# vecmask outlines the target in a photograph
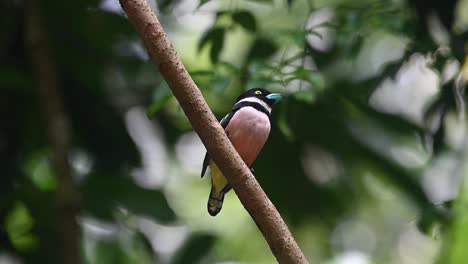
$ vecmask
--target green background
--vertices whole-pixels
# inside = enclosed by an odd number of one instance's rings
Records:
[[[467,258],[468,232],[466,150],[468,146],[464,103],[468,66],[465,62],[468,34],[468,1],[370,0],[305,1],[301,0],[212,0],[150,1],[182,60],[217,117],[221,118],[229,111],[238,95],[248,88],[261,87],[288,95],[274,108],[270,138],[253,167],[258,180],[287,223],[310,263],[344,264],[365,263],[449,263],[462,264]],[[43,1],[39,4],[51,52],[50,60],[56,64],[60,90],[72,130],[73,141],[69,159],[82,204],[78,220],[81,228],[82,263],[271,263],[275,260],[261,234],[232,191],[228,194],[222,212],[214,218],[207,214],[206,204],[210,188],[210,177],[199,178],[205,150],[161,76],[149,59],[140,39],[115,0]],[[61,248],[53,235],[61,222],[55,222],[54,192],[57,184],[46,134],[46,122],[38,95],[37,82],[25,36],[25,1],[3,0],[0,4],[0,115],[0,262],[57,263],[56,254]]]

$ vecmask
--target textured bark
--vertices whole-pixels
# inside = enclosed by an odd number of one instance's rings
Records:
[[[283,263],[307,263],[307,261],[280,215],[236,151],[227,137],[224,131],[206,103],[200,91],[192,80],[166,35],[155,14],[151,9],[146,0],[120,0],[121,5],[143,40],[152,59],[165,79],[193,127],[206,147],[210,155],[230,182],[243,205],[249,213],[263,234],[278,262]]]
[[[80,256],[80,230],[77,221],[80,205],[79,194],[73,182],[69,160],[69,156],[71,145],[71,131],[68,117],[64,109],[62,97],[60,93],[59,80],[57,70],[46,35],[43,17],[41,12],[43,6],[40,0],[27,0],[25,17],[26,33],[26,40],[29,51],[29,55],[31,63],[37,82],[39,97],[46,123],[48,140],[51,148],[52,159],[57,181],[56,198],[56,223],[57,251],[59,259],[59,263],[70,264],[77,264],[81,263]]]

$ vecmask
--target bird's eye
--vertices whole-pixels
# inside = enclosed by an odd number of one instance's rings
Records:
[[[261,95],[263,93],[260,91],[255,91],[256,96],[257,95]]]

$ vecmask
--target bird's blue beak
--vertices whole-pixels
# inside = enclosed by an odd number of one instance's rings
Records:
[[[277,93],[273,93],[266,96],[266,97],[270,105],[272,105],[277,102],[283,99],[285,96],[282,95]]]

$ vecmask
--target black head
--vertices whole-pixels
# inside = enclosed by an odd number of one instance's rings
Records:
[[[246,91],[239,96],[236,101],[237,102],[241,100],[246,98],[253,97],[257,98],[265,102],[270,106],[271,106],[283,98],[284,97],[280,94],[272,93],[267,90],[263,88],[254,88]]]

